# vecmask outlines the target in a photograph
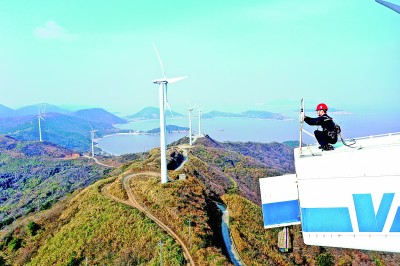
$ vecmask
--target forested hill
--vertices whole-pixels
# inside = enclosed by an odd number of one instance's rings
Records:
[[[76,117],[89,122],[90,123],[101,123],[110,125],[127,123],[127,120],[121,118],[117,116],[112,114],[101,108],[94,108],[90,109],[85,109],[79,110],[75,112],[69,113],[67,114],[70,116]]]
[[[80,157],[72,151],[58,146],[52,143],[32,141],[28,142],[20,141],[8,136],[0,136],[0,227],[11,223],[17,218],[27,215],[28,213],[50,208],[56,202],[67,194],[72,192],[77,189],[86,187],[103,176],[105,169],[91,163],[86,159]]]
[[[5,135],[0,136],[0,151],[3,155],[7,155],[15,157],[25,158],[39,156],[43,158],[47,157],[52,158],[64,158],[73,157],[75,153],[68,149],[58,146],[55,144],[47,142],[29,141],[24,141],[26,142],[19,141],[12,137]]]
[[[260,204],[260,199],[259,178],[270,176],[282,175],[289,173],[294,173],[294,165],[293,148],[283,144],[274,142],[266,144],[267,143],[241,142],[218,142],[207,135],[203,138],[197,139],[196,144],[190,150],[190,154],[194,159],[188,162],[187,171],[191,170],[191,175],[196,175],[206,183],[212,191],[220,196],[229,192],[235,192],[249,199],[255,203]],[[198,160],[203,162],[204,166],[200,167],[193,165]],[[173,144],[176,145],[187,139],[183,139]]]
[[[82,114],[69,115],[56,113],[47,113],[41,123],[42,139],[44,140],[78,152],[84,152],[90,150],[91,138],[90,132],[91,127],[96,130],[95,137],[100,137],[104,135],[119,132],[112,124],[118,120],[105,120],[100,117],[87,116],[86,113]],[[20,117],[10,117],[0,118],[0,134],[6,134],[23,141],[28,141],[39,140],[39,135],[38,118],[35,116],[22,116]]]
[[[167,154],[170,183],[160,184],[160,149],[154,149],[139,156],[133,156],[131,161],[108,173],[108,177],[97,182],[59,202],[51,208],[19,222],[6,233],[2,235],[0,249],[0,261],[10,265],[111,265],[159,265],[160,251],[164,265],[186,265],[181,246],[168,234],[134,205],[131,194],[144,210],[149,212],[179,236],[188,248],[196,265],[231,265],[224,249],[221,237],[221,214],[215,202],[226,204],[230,216],[229,225],[231,235],[242,260],[248,265],[396,265],[400,258],[398,254],[371,252],[355,250],[319,247],[305,245],[302,238],[300,225],[289,227],[294,249],[288,253],[280,253],[277,247],[278,229],[264,230],[259,195],[258,178],[293,173],[293,161],[292,148],[278,143],[261,144],[253,143],[220,143],[207,136],[196,140],[193,146],[189,146],[187,137],[169,145]],[[53,190],[35,195],[39,198],[51,194]]]

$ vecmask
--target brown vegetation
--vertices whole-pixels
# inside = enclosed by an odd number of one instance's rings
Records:
[[[243,261],[248,265],[321,265],[321,262],[332,260],[335,265],[396,265],[400,258],[397,254],[359,251],[355,250],[306,246],[303,242],[300,226],[291,226],[291,231],[293,251],[289,253],[280,253],[277,248],[278,229],[264,230],[261,211],[259,204],[258,178],[291,172],[289,149],[278,144],[258,145],[247,143],[243,145],[219,143],[209,138],[205,138],[187,151],[189,159],[182,169],[168,172],[172,182],[162,185],[158,177],[145,174],[136,175],[130,179],[129,188],[137,200],[154,215],[180,236],[189,248],[196,265],[231,265],[223,251],[220,235],[220,214],[214,201],[224,202],[230,213],[230,229],[232,238]],[[87,259],[89,265],[159,265],[159,241],[163,240],[163,265],[182,265],[184,259],[181,247],[167,234],[139,211],[120,202],[115,201],[102,194],[101,188],[108,183],[108,192],[122,201],[128,201],[128,196],[122,183],[122,177],[134,174],[160,170],[160,160],[159,149],[155,149],[141,156],[135,157],[133,161],[124,163],[109,174],[110,178],[98,182],[56,204],[49,210],[33,215],[2,232],[2,245],[0,251],[0,255],[9,265],[84,265]],[[175,157],[179,158],[179,147],[172,150]],[[178,180],[179,174],[186,174],[187,180]],[[244,156],[236,151],[245,151],[249,156]],[[263,153],[267,154],[262,158],[256,159]]]

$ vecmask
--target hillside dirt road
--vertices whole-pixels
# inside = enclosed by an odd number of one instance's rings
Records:
[[[108,167],[113,168],[114,166],[107,165],[100,162],[99,162],[97,158],[86,155],[83,155],[83,157],[90,159],[88,160],[92,159],[94,160],[96,164],[106,167]]]
[[[108,188],[112,183],[105,185],[101,190],[104,195],[109,198],[115,201],[128,205],[137,209],[144,213],[148,217],[175,239],[179,244],[182,248],[185,259],[189,262],[188,265],[194,266],[195,264],[191,255],[189,249],[183,241],[171,228],[156,217],[146,208],[139,203],[133,194],[129,186],[129,180],[134,177],[140,175],[159,176],[159,173],[155,172],[140,172],[142,173],[137,173],[125,176],[126,177],[119,177],[115,182],[121,181],[124,188],[128,196],[128,200],[123,200],[112,195],[107,191]]]

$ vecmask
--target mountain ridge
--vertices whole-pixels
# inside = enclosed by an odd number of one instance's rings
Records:
[[[94,134],[98,137],[123,131],[112,126],[118,123],[126,123],[127,121],[112,114],[103,109],[98,109],[85,109],[70,113],[65,114],[55,113],[45,113],[41,122],[42,139],[78,152],[84,152],[90,150],[91,140],[90,132],[91,128],[98,131]],[[36,115],[28,116],[6,117],[0,118],[0,134],[9,135],[19,140],[24,140],[29,141],[38,140],[39,133],[38,126],[38,119]]]
[[[74,194],[67,203],[61,203],[44,212],[43,218],[30,218],[40,229],[33,234],[27,222],[18,226],[3,237],[2,254],[9,264],[49,265],[72,264],[78,265],[85,260],[94,265],[118,265],[122,264],[145,265],[158,264],[154,251],[160,241],[169,252],[163,253],[165,262],[174,265],[183,264],[181,252],[173,239],[172,239],[135,209],[106,197],[101,191],[107,183],[109,192],[123,201],[127,201],[129,192],[155,216],[179,234],[186,244],[191,246],[191,253],[197,265],[230,265],[222,246],[220,221],[221,217],[215,202],[226,204],[231,216],[230,225],[231,234],[241,257],[247,265],[316,265],[318,261],[328,256],[336,263],[342,262],[346,265],[355,265],[377,263],[393,263],[400,259],[400,255],[352,250],[307,246],[302,242],[300,226],[294,226],[290,228],[294,248],[291,253],[280,253],[277,248],[278,229],[263,229],[261,209],[259,205],[258,178],[288,173],[292,173],[293,149],[284,144],[274,143],[265,146],[253,143],[221,143],[208,136],[197,139],[193,147],[188,147],[188,138],[183,138],[168,146],[167,154],[170,182],[166,184],[160,184],[160,178],[146,173],[160,171],[160,149],[154,149],[113,170],[107,179],[101,180]],[[126,191],[122,182],[123,178],[134,174],[134,181],[130,182]],[[185,157],[186,150],[187,160],[182,168],[175,170]],[[264,162],[250,156],[263,156]],[[277,161],[272,160],[278,153],[281,158]],[[242,156],[241,151],[249,154]]]
[[[145,107],[135,114],[126,116],[127,119],[135,121],[138,120],[158,119],[159,119],[159,108],[157,107]],[[179,118],[183,117],[183,115],[173,111],[169,112],[168,110],[165,115],[166,117],[170,117],[170,118],[174,117],[175,118]]]
[[[117,124],[123,124],[127,123],[127,120],[121,118],[109,112],[102,108],[92,108],[88,109],[83,109],[70,113],[66,114],[73,117],[76,117],[89,122],[105,123],[114,125]]]

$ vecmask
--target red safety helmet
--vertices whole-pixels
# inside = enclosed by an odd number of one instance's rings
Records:
[[[317,105],[316,110],[316,111],[320,110],[324,110],[326,112],[328,109],[328,107],[325,103],[321,103]]]

